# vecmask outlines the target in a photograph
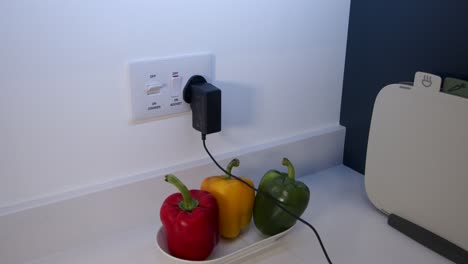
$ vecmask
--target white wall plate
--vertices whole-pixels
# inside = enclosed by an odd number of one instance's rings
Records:
[[[182,94],[185,85],[190,77],[194,75],[201,75],[209,82],[213,82],[213,65],[214,57],[208,53],[202,53],[187,55],[135,61],[128,64],[131,94],[132,112],[132,121],[139,122],[151,119],[190,111],[190,105],[184,102]]]

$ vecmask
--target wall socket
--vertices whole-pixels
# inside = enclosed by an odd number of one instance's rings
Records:
[[[183,100],[183,88],[191,76],[196,75],[201,75],[209,82],[213,82],[213,72],[214,56],[209,53],[194,54],[134,61],[129,63],[129,74],[131,94],[132,121],[137,122],[149,121],[158,118],[169,117],[175,114],[190,111],[190,105]]]

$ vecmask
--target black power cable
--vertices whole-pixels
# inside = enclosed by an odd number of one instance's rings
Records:
[[[273,197],[268,193],[261,191],[254,187],[249,184],[245,181],[239,177],[232,174],[227,171],[221,166],[219,164],[211,154],[208,149],[206,145],[206,135],[202,133],[202,139],[204,148],[207,153],[211,159],[221,171],[241,182],[250,188],[254,190],[258,194],[263,195],[272,201],[277,206],[294,218],[298,220],[310,228],[315,234],[320,244],[322,250],[329,264],[332,264],[327,252],[323,244],[320,236],[317,231],[312,225],[295,214],[283,206],[280,201],[279,201]]]

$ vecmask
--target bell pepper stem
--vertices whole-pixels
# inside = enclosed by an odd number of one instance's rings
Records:
[[[287,166],[288,170],[288,178],[292,180],[295,180],[295,171],[294,167],[290,161],[286,158],[283,158],[282,163],[282,165]]]
[[[232,177],[229,175],[231,172],[233,167],[237,167],[241,164],[240,163],[239,159],[235,158],[236,159],[231,160],[229,164],[228,164],[226,169],[229,174],[226,174],[225,177],[226,179],[230,179]]]
[[[165,181],[172,184],[173,185],[179,190],[182,195],[183,199],[179,204],[179,208],[184,211],[191,211],[197,207],[199,203],[198,200],[192,198],[188,189],[176,176],[172,174],[169,174],[165,176]]]

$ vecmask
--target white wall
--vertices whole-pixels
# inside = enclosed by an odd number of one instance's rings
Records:
[[[221,153],[339,123],[339,115],[350,0],[316,0],[274,1],[270,0],[204,1],[90,1],[11,1],[0,1],[0,161],[0,207],[90,185],[109,181],[203,157],[200,135],[191,128],[191,118],[189,114],[169,119],[137,125],[130,124],[129,89],[127,83],[126,62],[136,59],[208,51],[216,56],[216,85],[223,90],[223,130],[220,134],[208,136],[208,142],[214,152]]]

